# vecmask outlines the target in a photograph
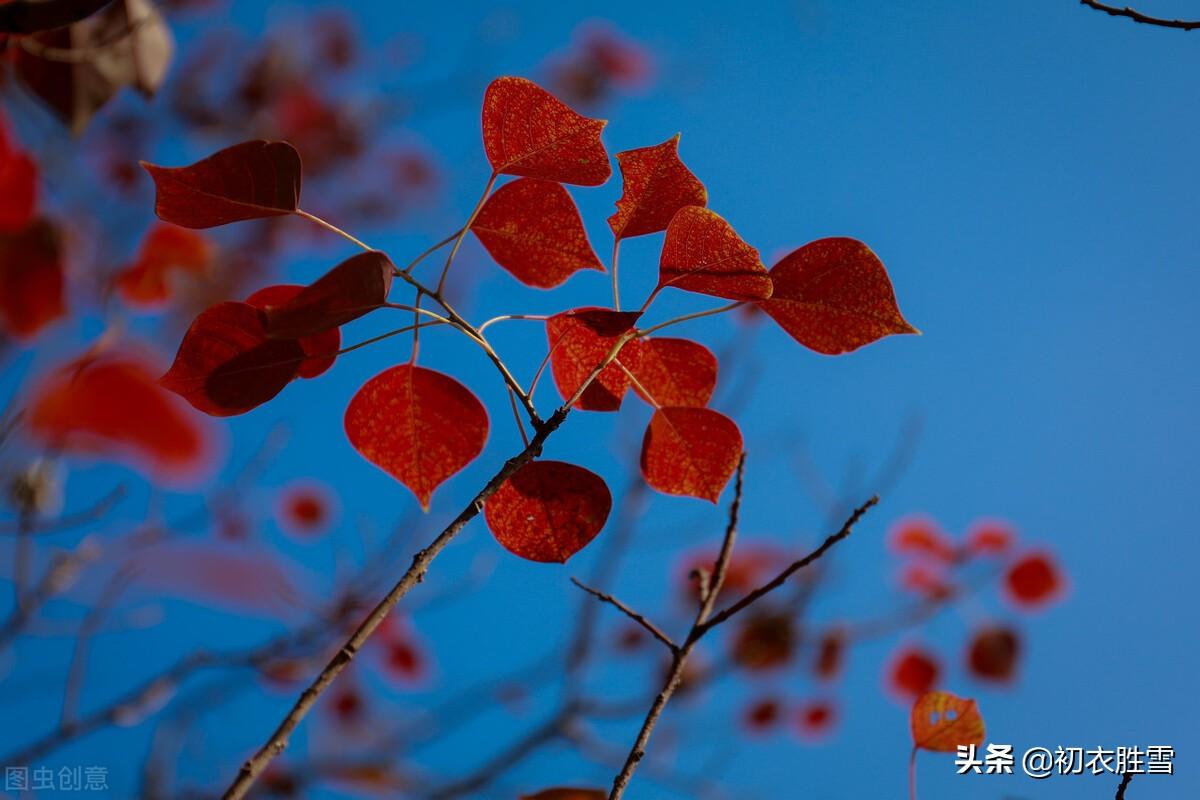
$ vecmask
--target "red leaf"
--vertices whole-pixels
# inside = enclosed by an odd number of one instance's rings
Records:
[[[159,223],[153,226],[144,239],[134,262],[116,277],[116,286],[123,299],[132,306],[151,307],[164,303],[171,298],[170,274],[176,270],[194,275],[203,273],[212,259],[213,246],[205,236],[176,226]]]
[[[933,689],[939,682],[941,670],[936,657],[917,647],[908,647],[901,650],[893,659],[889,668],[888,684],[893,693],[904,698],[918,696]]]
[[[533,82],[517,77],[500,77],[490,84],[484,97],[482,120],[483,137],[486,154],[495,172],[587,186],[600,185],[612,174],[607,153],[600,139],[606,121],[587,118],[576,113]]]
[[[797,722],[800,735],[806,738],[819,738],[828,734],[836,722],[836,709],[830,702],[823,700],[815,700],[806,703],[799,708],[797,714]]]
[[[484,509],[487,524],[499,543],[512,553],[529,560],[541,562],[564,563],[593,539],[605,524],[612,505],[611,495],[603,479],[594,473],[581,467],[558,461],[534,461],[523,466],[507,480],[487,502]]]
[[[900,520],[889,530],[888,541],[891,549],[898,554],[910,556],[922,556],[947,563],[955,562],[957,552],[954,544],[934,519],[925,515],[913,515]]]
[[[679,133],[663,144],[621,152],[617,156],[623,179],[623,195],[616,203],[616,212],[607,220],[617,240],[666,230],[676,212],[687,206],[704,207],[707,202],[707,192],[702,183],[680,160],[678,154]]]
[[[118,352],[79,359],[51,373],[35,390],[29,403],[29,426],[36,439],[52,449],[131,461],[151,475],[178,478],[192,477],[207,463],[209,450],[197,421],[179,402],[159,387],[149,366],[136,357]]]
[[[790,253],[772,268],[770,275],[774,285],[774,293],[761,307],[798,342],[820,353],[834,355],[848,352],[892,334],[920,333],[902,317],[897,305],[893,289],[883,264],[865,244],[851,238],[835,237],[814,241]]]
[[[0,111],[0,232],[19,231],[31,222],[36,211],[38,196],[38,171],[36,163],[26,154],[18,150],[9,139],[6,120]]]
[[[975,700],[960,698],[948,692],[929,692],[918,698],[914,704],[911,713],[911,726],[914,748],[938,752],[955,752],[959,746],[972,744],[981,745],[985,737],[985,727]]]
[[[48,221],[38,220],[17,233],[9,234],[0,233],[0,321],[8,334],[20,338],[31,338],[48,324],[65,315],[64,283],[60,237],[59,232]]]
[[[1010,551],[1016,540],[1016,534],[1011,524],[1003,520],[995,519],[983,519],[973,522],[966,535],[965,549],[968,554],[975,555],[1000,555]]]
[[[129,560],[127,568],[133,581],[148,589],[242,613],[253,612],[273,616],[298,606],[302,598],[295,580],[288,569],[269,551],[244,545],[230,546],[175,541],[155,546],[140,551]]]
[[[557,314],[547,319],[546,328],[550,351],[550,364],[555,383],[564,400],[570,399],[598,365],[604,361],[621,336],[630,331],[640,316],[637,312],[620,312],[594,307],[583,307]],[[630,383],[628,374],[614,363],[606,366],[582,394],[574,407],[584,410],[611,411],[618,410]],[[620,360],[631,371],[637,368],[642,352],[637,341],[630,341],[621,349]]]
[[[640,357],[636,366],[630,369],[638,383],[633,385],[638,395],[651,404],[659,406],[706,407],[715,389],[719,364],[714,354],[701,344],[681,338],[648,338],[640,341]]]
[[[765,698],[755,702],[746,708],[743,714],[743,725],[750,733],[762,733],[773,727],[778,722],[781,710],[779,701],[774,698]]]
[[[577,271],[585,269],[605,271],[589,243],[578,210],[566,189],[561,184],[524,177],[503,186],[490,196],[473,223],[471,228],[495,261],[523,283],[540,288],[552,288],[561,284]]]
[[[244,220],[291,214],[297,210],[301,188],[301,164],[298,152],[288,143],[256,140],[231,146],[187,167],[169,168],[141,162],[154,180],[156,187],[156,213],[162,220],[190,228],[207,228]]]
[[[669,224],[660,258],[659,289],[671,286],[699,293],[741,301],[764,300],[772,295],[772,283],[756,249],[743,241],[724,218],[705,208],[690,206],[678,210]]]
[[[424,509],[428,509],[431,496],[436,488],[467,465],[482,451],[488,435],[488,415],[479,400],[463,385],[447,375],[424,368],[405,364],[390,368],[371,379],[355,394],[345,412],[345,428],[352,446],[365,458],[398,480],[413,492]]]
[[[791,615],[772,612],[759,612],[748,615],[738,626],[732,642],[733,651],[731,655],[733,662],[747,670],[754,671],[770,670],[788,664],[791,660],[799,640],[795,622]]]
[[[825,680],[832,680],[840,675],[844,665],[847,642],[845,632],[838,628],[833,628],[822,635],[819,641],[814,670],[818,678]]]
[[[306,354],[297,340],[275,340],[267,337],[261,311],[250,304],[228,301],[214,305],[198,315],[184,336],[171,369],[159,380],[164,387],[182,396],[197,409],[213,416],[230,416],[244,413],[273,398],[296,376]]]
[[[305,482],[288,488],[283,492],[278,505],[278,517],[280,525],[284,530],[292,535],[305,537],[317,535],[326,531],[330,523],[332,515],[332,501],[329,489],[314,483]]]
[[[309,379],[319,376],[331,367],[341,346],[341,336],[339,328],[333,328],[318,334],[299,338],[299,344],[307,356],[297,369],[297,377]],[[306,287],[289,284],[281,284],[261,288],[245,300],[247,304],[263,310],[273,306],[281,306],[296,297]]]
[[[968,646],[967,665],[971,673],[980,679],[998,682],[1007,682],[1013,679],[1020,651],[1020,636],[1012,629],[1000,626],[988,626],[975,631]]]
[[[343,261],[294,297],[279,306],[268,304],[265,309],[268,334],[273,338],[299,338],[318,335],[362,316],[386,304],[395,269],[389,258],[381,252],[371,251],[359,254]]]
[[[1057,598],[1063,590],[1063,581],[1059,568],[1051,555],[1044,552],[1032,552],[1023,556],[1011,565],[1005,577],[1005,586],[1009,599],[1015,604],[1031,610],[1045,605]]]
[[[736,424],[726,416],[706,408],[665,407],[656,410],[645,433],[641,455],[641,472],[650,486],[664,493],[691,496],[716,502],[735,469],[742,450],[742,437]]]

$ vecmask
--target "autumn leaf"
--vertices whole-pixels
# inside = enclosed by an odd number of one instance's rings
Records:
[[[533,461],[523,466],[507,480],[485,504],[485,519],[496,540],[509,551],[525,559],[541,562],[564,563],[593,539],[605,524],[612,505],[611,495],[603,479],[587,469],[561,461]]]
[[[914,748],[938,752],[955,752],[959,746],[982,744],[985,736],[985,727],[975,700],[960,698],[950,692],[927,692],[916,700],[911,710],[911,726]]]
[[[517,77],[501,77],[492,82],[485,93],[482,117],[483,138],[486,155],[495,173],[521,176],[587,186],[601,185],[609,178],[611,169],[600,135],[607,122],[581,116],[531,81]]]
[[[735,469],[742,450],[742,437],[737,425],[728,417],[707,408],[662,407],[654,413],[644,436],[641,454],[641,471],[648,484],[657,490],[669,494],[691,496],[716,502]]]
[[[171,278],[177,272],[193,275],[203,275],[213,258],[213,246],[204,235],[172,225],[158,223],[151,228],[144,239],[133,263],[116,276],[116,287],[123,300],[133,306],[145,308],[158,306],[170,300],[172,295]]]
[[[616,204],[616,212],[607,220],[615,238],[619,240],[666,230],[675,213],[687,206],[704,207],[707,202],[707,193],[703,184],[678,158],[678,144],[681,136],[677,135],[659,145],[620,152],[616,156],[621,170],[623,182],[623,194]]]
[[[277,518],[282,529],[289,534],[299,537],[311,537],[326,531],[333,515],[332,508],[332,495],[327,487],[313,482],[306,481],[288,487],[282,494],[277,504]]]
[[[341,346],[341,331],[336,327],[311,336],[300,337],[298,341],[306,357],[297,369],[297,377],[309,379],[319,376],[331,367]],[[307,287],[285,283],[261,288],[245,300],[247,304],[265,311],[268,307],[282,306],[293,299]]]
[[[395,267],[383,252],[371,251],[356,255],[340,263],[312,284],[303,289],[291,299],[279,305],[268,304],[265,308],[267,333],[273,338],[299,338],[319,335],[362,316],[384,305],[391,287]]]
[[[482,404],[465,386],[449,376],[426,368],[405,364],[390,368],[371,379],[358,390],[346,410],[344,421],[347,435],[353,447],[365,458],[399,481],[415,494],[422,507],[427,510],[434,490],[468,464],[482,451],[488,435],[488,416]]]
[[[941,667],[934,655],[917,646],[906,645],[892,658],[888,671],[888,688],[898,697],[906,699],[919,696],[934,689],[940,680]]]
[[[670,221],[660,257],[658,290],[671,286],[690,291],[739,301],[764,300],[772,295],[772,283],[756,249],[741,239],[727,221],[712,211],[696,206],[689,206],[679,210]]]
[[[230,416],[244,413],[273,398],[296,376],[306,355],[299,341],[267,338],[262,312],[250,304],[227,301],[212,306],[197,316],[184,336],[172,366],[160,380],[164,387],[178,394],[199,410],[214,416]]]
[[[1021,648],[1019,634],[1009,627],[997,625],[989,625],[976,630],[972,635],[968,645],[966,663],[971,674],[982,680],[1004,683],[1013,680]]]
[[[640,397],[653,405],[685,407],[689,406],[702,407],[707,405],[715,389],[718,367],[716,356],[701,344],[681,338],[646,338],[639,341],[640,358],[630,370],[637,381],[632,386]]]
[[[1022,555],[1010,565],[1004,577],[1004,589],[1009,600],[1020,608],[1031,610],[1043,607],[1057,598],[1064,590],[1064,580],[1056,561],[1048,552],[1034,551]]]
[[[900,520],[891,527],[887,537],[889,546],[895,553],[906,556],[919,556],[950,564],[957,559],[957,549],[949,537],[933,518],[926,515],[911,515]]]
[[[561,284],[577,271],[585,269],[605,271],[589,243],[578,210],[566,189],[558,183],[530,178],[524,178],[504,185],[490,196],[470,227],[496,262],[524,284],[540,288],[552,288]]]
[[[47,448],[77,454],[98,456],[132,463],[154,478],[185,479],[193,477],[207,464],[209,452],[203,429],[181,403],[157,386],[153,370],[141,358],[128,353],[110,352],[82,357],[54,371],[36,386],[28,403],[29,427],[33,436]]]
[[[594,307],[583,307],[557,314],[547,319],[546,328],[550,352],[550,366],[555,383],[564,400],[571,398],[599,364],[603,362],[622,336],[630,331],[640,316],[637,312],[620,312]],[[629,376],[618,364],[608,364],[585,390],[574,406],[579,409],[597,411],[617,411],[630,384]],[[640,342],[630,341],[622,347],[619,356],[626,368],[635,370],[640,364]]]
[[[65,284],[63,272],[61,236],[57,228],[45,220],[37,220],[16,233],[0,233],[0,325],[9,335],[22,339],[32,338],[47,325],[65,315]]]
[[[156,213],[161,219],[184,227],[203,229],[237,221],[292,214],[298,209],[302,178],[300,156],[289,143],[255,140],[231,146],[189,166],[172,168],[141,162],[154,181],[156,188]]]
[[[32,220],[37,209],[38,197],[38,165],[25,153],[19,150],[11,139],[5,117],[0,110],[0,233],[16,232],[26,227]]]
[[[573,788],[560,787],[543,790],[534,794],[522,795],[519,800],[605,800],[608,796],[608,791],[597,789]]]
[[[770,272],[775,292],[760,306],[798,342],[820,353],[834,355],[848,352],[892,334],[920,333],[902,317],[897,305],[891,282],[881,261],[864,243],[849,238],[835,237],[814,241],[785,256]]]

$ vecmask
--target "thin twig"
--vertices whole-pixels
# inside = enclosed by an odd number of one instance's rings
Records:
[[[1114,17],[1124,17],[1139,23],[1160,27],[1188,31],[1200,28],[1200,20],[1195,21],[1159,18],[1146,15],[1130,7],[1116,7],[1092,0],[1080,0],[1081,4]]]
[[[1125,772],[1115,795],[1115,800],[1125,800],[1126,790],[1131,782],[1133,775],[1131,772]]]
[[[641,613],[637,612],[612,595],[588,586],[572,576],[571,581],[577,586],[601,601],[611,604],[643,628],[673,652],[678,651],[678,646],[656,625]]]

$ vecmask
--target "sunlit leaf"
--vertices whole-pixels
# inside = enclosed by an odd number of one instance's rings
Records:
[[[309,379],[319,376],[329,369],[336,359],[336,354],[341,346],[341,336],[339,328],[332,328],[316,335],[298,338],[299,343],[306,356],[297,371],[297,377]],[[245,302],[249,305],[265,311],[269,307],[280,306],[294,299],[305,287],[300,285],[280,284],[262,288],[248,297]]]
[[[616,204],[617,211],[607,220],[617,240],[665,230],[676,212],[687,206],[704,207],[707,202],[707,192],[702,183],[680,160],[678,154],[679,134],[658,145],[621,152],[617,156],[623,179],[623,194]]]
[[[756,249],[746,243],[722,217],[705,208],[690,206],[678,210],[669,224],[660,257],[659,288],[674,287],[704,294],[736,300],[764,300],[772,295],[772,283]]]
[[[485,93],[482,117],[483,140],[487,157],[495,172],[588,186],[603,184],[611,174],[608,156],[599,136],[607,122],[581,116],[531,81],[517,77],[501,77],[492,82]]]
[[[742,437],[737,425],[728,417],[706,408],[664,407],[656,410],[645,433],[641,454],[641,472],[650,486],[664,493],[691,496],[716,502],[735,469],[742,450]]]
[[[533,561],[563,563],[585,546],[600,532],[613,505],[611,495],[603,479],[587,469],[560,461],[533,461],[523,466],[507,480],[487,502],[484,509],[486,521],[497,541],[514,554]]]
[[[770,272],[775,292],[760,306],[798,342],[820,353],[834,355],[848,352],[892,334],[919,333],[902,316],[897,306],[891,282],[881,261],[864,243],[849,238],[835,237],[814,241],[785,256]]]
[[[423,508],[427,509],[434,490],[468,464],[482,451],[488,435],[488,416],[482,404],[465,386],[447,375],[425,368],[404,364],[386,370],[368,381],[356,393],[345,412],[345,430],[352,445],[365,458],[395,478],[412,491]]]
[[[621,337],[632,329],[641,314],[634,312],[618,312],[603,308],[585,307],[556,314],[547,320],[546,329],[550,352],[550,365],[555,384],[564,400],[570,399],[596,368],[608,355]],[[579,409],[597,411],[614,411],[618,409],[630,384],[629,375],[617,364],[613,363],[606,366],[583,393],[574,406]],[[621,363],[632,370],[640,364],[640,343],[635,340],[623,345],[619,356]]]
[[[297,152],[289,143],[255,140],[228,147],[190,166],[171,168],[141,162],[156,185],[156,213],[163,220],[189,228],[207,228],[244,220],[291,214],[297,210],[301,188],[301,162]]]
[[[949,692],[929,692],[916,699],[911,712],[911,726],[914,748],[938,752],[955,752],[959,746],[984,743],[985,727],[975,700],[960,698]]]
[[[47,325],[65,315],[65,284],[63,272],[61,236],[57,228],[46,220],[37,220],[14,234],[0,233],[0,324],[9,335],[24,339],[31,338]]]
[[[356,255],[340,263],[312,284],[306,287],[289,300],[279,305],[267,304],[265,309],[268,335],[274,338],[300,338],[318,335],[358,318],[385,304],[392,284],[394,265],[383,252],[371,251]]]
[[[718,369],[717,357],[707,348],[697,342],[678,338],[646,338],[639,341],[640,357],[631,371],[637,380],[632,387],[642,399],[659,406],[702,407],[707,405],[715,389]]]
[[[603,271],[603,267],[589,243],[578,210],[566,189],[558,183],[530,178],[523,178],[505,185],[491,194],[471,228],[495,261],[523,283],[540,288],[552,288],[561,284],[577,271],[587,269]]]

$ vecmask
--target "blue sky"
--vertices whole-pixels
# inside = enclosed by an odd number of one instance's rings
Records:
[[[1195,301],[1200,294],[1196,78],[1200,65],[1196,37],[1108,18],[1069,1],[893,3],[843,0],[779,4],[607,3],[594,12],[654,50],[660,73],[653,91],[606,108],[610,152],[656,143],[680,130],[682,157],[709,187],[710,205],[766,256],[830,234],[868,241],[889,268],[903,311],[925,335],[894,338],[837,359],[814,355],[768,324],[751,336],[726,320],[704,321],[682,333],[735,353],[725,366],[722,391],[754,374],[754,394],[737,413],[749,454],[744,536],[802,548],[827,527],[795,467],[803,452],[837,485],[883,462],[909,418],[923,421],[912,465],[834,560],[828,594],[815,610],[820,619],[867,616],[899,603],[882,539],[888,521],[914,511],[930,512],[956,533],[978,516],[1002,516],[1059,556],[1073,584],[1065,602],[1020,622],[1027,647],[1019,681],[1003,692],[976,686],[957,667],[970,620],[1014,617],[994,596],[962,614],[947,614],[920,636],[952,665],[947,687],[979,698],[993,740],[1018,746],[1175,745],[1179,775],[1136,779],[1129,796],[1149,800],[1195,793],[1197,627],[1195,490],[1200,448]],[[906,712],[881,694],[878,676],[895,640],[857,650],[838,694],[844,717],[834,740],[814,748],[782,734],[748,746],[729,727],[746,692],[730,687],[669,711],[664,734],[702,732],[700,744],[671,755],[685,771],[703,768],[716,751],[724,781],[757,797],[779,797],[777,786],[815,798],[903,796],[908,740]],[[496,567],[476,593],[422,610],[416,622],[436,652],[439,692],[524,662],[552,647],[578,606],[567,576],[586,574],[594,547],[563,568],[521,562],[504,554],[477,523],[434,567],[448,587],[482,557]],[[511,10],[511,38],[476,54],[472,21],[493,13],[484,2],[405,8],[380,2],[354,8],[363,30],[381,42],[402,31],[419,33],[429,56],[414,79],[434,78],[477,56],[484,71],[468,98],[412,123],[440,156],[458,217],[468,211],[488,173],[479,142],[477,101],[489,74],[536,74],[545,54],[562,49],[586,13],[566,3],[526,4]],[[234,463],[281,420],[296,434],[263,480],[269,486],[309,476],[336,486],[344,524],[330,541],[295,554],[313,571],[328,571],[336,547],[352,547],[355,519],[384,527],[414,510],[412,497],[350,451],[341,428],[341,408],[361,381],[407,356],[406,345],[388,345],[341,359],[326,379],[291,386],[277,402],[227,424]],[[616,589],[643,610],[669,609],[673,598],[663,579],[680,549],[716,541],[723,512],[695,500],[655,497]],[[438,493],[426,531],[448,517],[518,444],[489,364],[445,334],[422,342],[422,359],[479,388],[494,423],[485,455]],[[144,664],[130,662],[127,648],[151,639],[158,653],[268,633],[270,624],[172,605],[167,627],[101,641],[94,656],[96,695],[124,686]],[[584,273],[550,295],[520,288],[470,242],[463,275],[478,283],[468,307],[476,320],[512,310],[542,313],[608,300],[606,276]],[[647,410],[632,401],[622,415],[578,415],[546,454],[584,464],[621,488]],[[958,778],[948,757],[921,756],[921,797],[1061,798],[1112,795],[1114,778]],[[232,764],[279,717],[284,696],[250,697],[207,726],[200,750]],[[492,713],[467,739],[422,754],[432,768],[461,771],[537,720]],[[130,756],[148,745],[146,727],[84,740],[53,763],[112,763],[115,783],[131,786]],[[512,775],[512,790],[566,782],[607,783],[608,773],[560,753],[531,761]],[[658,238],[622,246],[623,295],[638,297],[654,283]],[[599,253],[608,252],[607,216],[620,188],[616,180],[599,189],[573,190]],[[54,707],[12,700],[0,741],[5,751]],[[399,260],[422,249],[440,231],[385,233],[371,242]],[[541,328],[515,324],[495,337],[502,351],[521,355],[543,345]],[[91,497],[111,480],[111,470],[87,467],[71,473],[71,490]],[[626,697],[642,676],[605,669],[596,689]],[[63,648],[50,641],[17,651],[19,658],[61,663]],[[249,8],[243,24],[255,29],[290,12]],[[814,695],[797,674],[774,683],[793,698]],[[297,259],[292,276],[313,278],[329,260]],[[660,312],[705,307],[679,293]],[[612,743],[627,747],[632,728],[604,727]],[[631,797],[675,796],[640,782]],[[1155,11],[1186,14],[1188,3],[1161,2]]]

